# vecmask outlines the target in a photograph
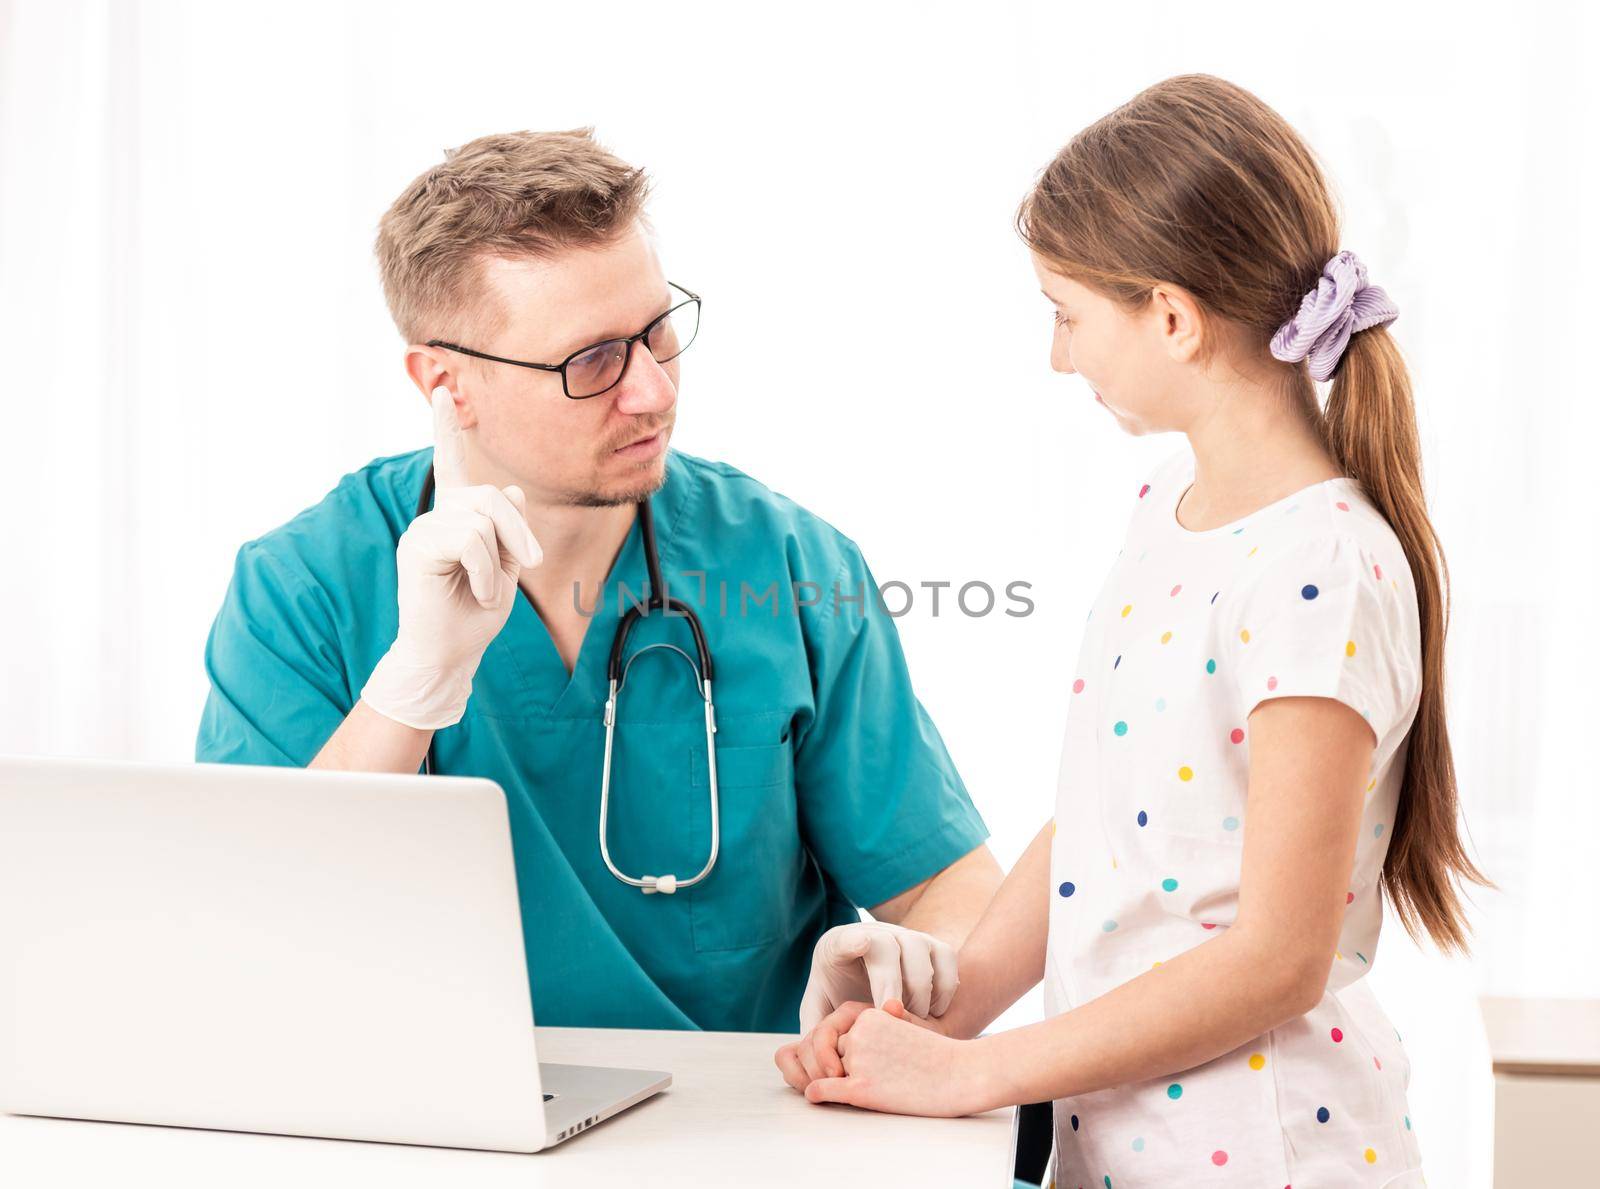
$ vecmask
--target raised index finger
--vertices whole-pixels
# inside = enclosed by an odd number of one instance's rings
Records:
[[[464,435],[457,418],[452,395],[445,386],[441,385],[433,389],[432,402],[434,429],[434,454],[433,465],[436,489],[444,490],[468,487]]]

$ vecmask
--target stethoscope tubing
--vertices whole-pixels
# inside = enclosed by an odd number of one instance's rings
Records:
[[[636,504],[646,562],[649,587],[646,602],[629,607],[617,625],[608,659],[608,695],[603,714],[605,730],[598,827],[599,848],[606,867],[615,878],[648,894],[671,894],[704,881],[716,864],[720,847],[720,814],[715,742],[717,730],[712,682],[714,663],[701,620],[690,605],[671,596],[661,573],[651,503],[647,496]],[[612,765],[619,701],[630,666],[644,653],[663,648],[679,655],[694,671],[696,688],[703,701],[708,772],[711,841],[707,861],[695,876],[680,880],[674,874],[631,876],[618,869],[609,851],[608,828]],[[676,645],[660,642],[644,646],[623,662],[627,640],[636,622],[655,611],[685,621],[693,635],[698,661]],[[436,485],[431,468],[426,476],[414,516],[420,516],[430,509]],[[432,775],[435,770],[434,742],[431,738],[423,762],[423,774]]]

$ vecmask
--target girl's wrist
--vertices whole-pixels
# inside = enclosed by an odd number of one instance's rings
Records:
[[[1008,1070],[1005,1064],[1003,1038],[1006,1034],[1002,1033],[958,1041],[961,1076],[958,1078],[965,1114],[977,1114],[1017,1104]]]

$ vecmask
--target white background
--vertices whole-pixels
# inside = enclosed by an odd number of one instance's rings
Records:
[[[731,462],[820,513],[860,542],[880,581],[1031,582],[1031,617],[931,615],[926,591],[900,625],[915,679],[1009,865],[1048,814],[1078,628],[1120,540],[1141,475],[1182,441],[1123,437],[1080,381],[1047,369],[1049,316],[1010,220],[1035,171],[1079,128],[1166,75],[1208,70],[1253,89],[1304,132],[1335,180],[1346,216],[1344,237],[1403,310],[1395,331],[1415,370],[1430,500],[1455,579],[1450,655],[1452,730],[1475,851],[1502,891],[1478,896],[1476,957],[1449,963],[1390,929],[1373,978],[1413,1056],[1412,1106],[1433,1184],[1487,1185],[1489,1105],[1477,994],[1600,995],[1591,864],[1600,816],[1593,728],[1600,565],[1587,478],[1598,430],[1590,284],[1596,273],[1596,16],[1583,6],[1233,5],[891,4],[873,5],[114,3],[0,3],[0,310],[8,500],[0,531],[0,751],[187,760],[205,690],[200,653],[238,547],[318,500],[347,470],[428,443],[427,406],[405,377],[370,255],[377,218],[405,185],[451,147],[491,131],[595,125],[603,142],[651,171],[669,275],[705,295],[704,331],[684,363],[677,447]],[[1039,1014],[1033,995],[1009,1019]]]

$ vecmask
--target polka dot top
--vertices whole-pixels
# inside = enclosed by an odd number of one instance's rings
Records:
[[[1244,840],[1251,710],[1271,697],[1310,696],[1336,699],[1363,715],[1377,739],[1341,934],[1323,1001],[1308,1015],[1204,1066],[1154,1082],[1057,1102],[1057,1184],[1394,1184],[1420,1164],[1405,1107],[1406,1062],[1396,1035],[1362,979],[1375,960],[1382,914],[1379,881],[1420,686],[1420,629],[1412,575],[1397,537],[1354,480],[1342,477],[1304,488],[1231,524],[1193,532],[1177,522],[1176,507],[1194,479],[1194,458],[1186,447],[1138,485],[1126,542],[1092,608],[1073,674],[1057,796],[1045,1000],[1050,1015],[1082,1004],[1225,931],[1235,920]]]

